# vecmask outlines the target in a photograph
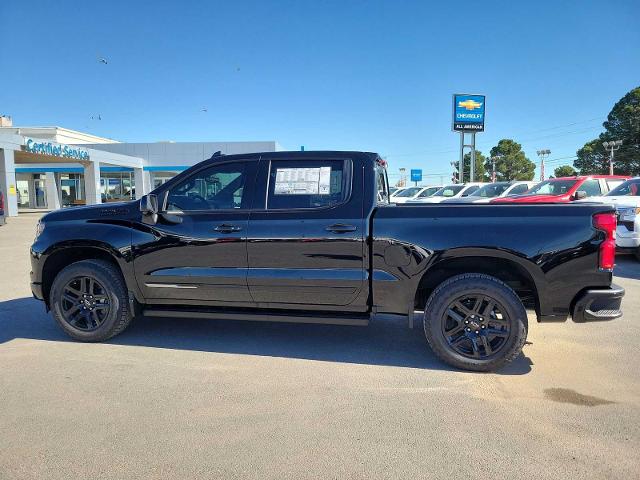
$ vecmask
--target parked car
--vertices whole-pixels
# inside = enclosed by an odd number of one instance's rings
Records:
[[[392,187],[394,188],[390,188],[389,192],[390,194],[390,198],[392,198],[399,194],[400,193],[408,187]],[[394,191],[391,190],[395,189],[394,190]]]
[[[5,199],[4,194],[2,190],[0,190],[0,226],[5,224]]]
[[[536,182],[520,181],[516,181],[514,182],[497,182],[484,185],[474,192],[469,195],[464,197],[452,198],[444,200],[442,203],[489,203],[493,198],[504,197],[511,195],[522,194],[531,188]]]
[[[525,342],[528,328],[526,306],[534,309],[539,321],[565,321],[570,314],[575,322],[609,320],[619,317],[623,289],[611,284],[614,258],[615,211],[609,204],[547,205],[429,205],[421,207],[390,204],[384,160],[372,152],[270,152],[229,156],[217,155],[181,173],[139,200],[58,210],[43,216],[31,249],[31,288],[35,297],[43,301],[61,328],[74,339],[90,342],[104,341],[124,331],[137,314],[157,317],[248,320],[351,325],[366,325],[380,313],[403,316],[412,327],[416,309],[424,312],[423,324],[427,342],[439,358],[456,367],[479,371],[496,370],[518,356]]]
[[[427,198],[415,198],[406,203],[440,203],[448,199],[461,198],[469,196],[480,188],[484,183],[468,183],[466,184],[454,184],[445,186],[441,188],[429,197]]]
[[[628,180],[618,186],[612,190],[606,195],[601,197],[593,197],[586,200],[609,204],[613,204],[616,208],[618,220],[616,234],[616,242],[617,250],[621,253],[633,253],[637,259],[640,260],[640,177],[636,177]]]
[[[405,203],[415,198],[423,191],[429,187],[406,187],[403,191],[392,197],[391,196],[391,201],[395,203]]]
[[[629,178],[629,176],[592,175],[590,176],[560,177],[546,180],[539,183],[522,195],[516,195],[508,197],[492,199],[491,203],[566,203],[590,197],[600,196],[605,194]]]
[[[429,186],[424,188],[416,195],[410,200],[408,201],[419,200],[424,198],[428,198],[435,194],[436,192],[442,188],[441,184],[440,186]]]

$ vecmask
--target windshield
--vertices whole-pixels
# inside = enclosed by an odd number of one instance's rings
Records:
[[[440,189],[435,193],[433,194],[434,198],[436,196],[441,197],[439,196],[446,197],[452,197],[459,193],[465,186],[463,185],[449,185],[451,186],[446,186]]]
[[[548,180],[540,183],[528,191],[525,195],[561,195],[565,194],[576,184],[577,180]]]
[[[469,196],[487,198],[491,198],[496,197],[500,195],[506,191],[510,184],[507,182],[503,183],[494,183],[486,185],[480,188]]]
[[[440,189],[440,187],[428,187],[420,193],[417,197],[418,198],[424,198],[432,196],[432,195]]]
[[[628,180],[618,186],[609,192],[606,196],[640,196],[640,179],[631,179],[633,180]]]
[[[397,197],[413,197],[422,187],[410,187],[395,195]]]

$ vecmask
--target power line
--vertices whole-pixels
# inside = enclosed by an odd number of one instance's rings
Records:
[[[527,138],[519,140],[519,142],[530,141],[541,139],[567,136],[580,133],[585,133],[589,131],[601,129],[603,127],[594,127],[596,126],[573,131],[554,133],[555,134]],[[510,134],[511,137],[516,137],[520,135],[527,135],[527,134],[540,132],[569,127],[590,122],[597,120],[602,120],[602,117],[594,117],[594,118],[582,121],[535,130]],[[420,155],[431,155],[451,153],[457,152],[457,149],[447,149],[449,150],[431,151],[424,151],[409,153],[385,153],[384,156],[402,157]],[[487,143],[481,143],[477,146],[483,148],[488,147]]]

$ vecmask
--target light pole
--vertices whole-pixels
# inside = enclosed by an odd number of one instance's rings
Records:
[[[405,176],[406,168],[402,167],[400,169],[399,167],[400,175],[400,187],[405,187],[406,185],[405,181],[406,183]]]
[[[492,183],[495,183],[496,181],[496,162],[503,156],[501,155],[495,155],[497,156],[493,156],[490,158],[492,162]]]
[[[460,182],[459,172],[458,169],[458,165],[460,165],[460,163],[452,161],[450,164],[453,168],[452,182],[456,184]]]
[[[614,152],[619,149],[622,144],[622,140],[612,140],[614,141],[604,142],[602,144],[604,148],[610,150],[609,165],[609,176],[614,174],[613,166],[614,158]]]
[[[546,150],[539,150],[535,153],[541,158],[540,176],[540,180],[544,182],[545,176],[545,167],[544,163],[545,159],[546,158],[550,155],[551,151],[548,149],[544,149]]]

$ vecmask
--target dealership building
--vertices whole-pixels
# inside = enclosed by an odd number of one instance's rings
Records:
[[[5,195],[5,215],[16,216],[22,210],[42,209],[48,210],[71,206],[128,200],[141,197],[180,172],[220,151],[224,154],[236,154],[282,150],[276,141],[220,142],[179,142],[127,143],[59,127],[14,127],[10,117],[1,116],[0,121],[0,190]]]

